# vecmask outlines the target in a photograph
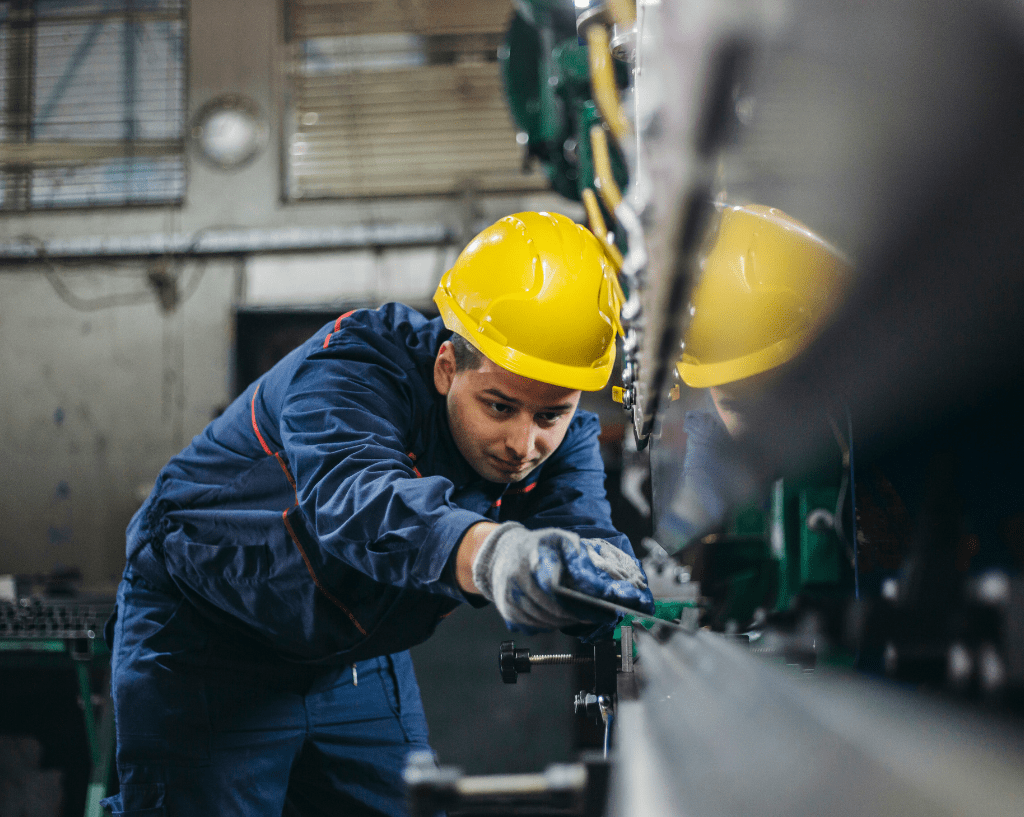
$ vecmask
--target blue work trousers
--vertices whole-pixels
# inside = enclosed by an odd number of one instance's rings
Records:
[[[117,729],[117,765],[121,792],[103,803],[113,814],[179,817],[359,815],[399,815],[407,813],[401,771],[410,750],[429,750],[426,723],[410,657],[405,651],[340,667],[314,668],[277,659],[258,650],[250,639],[212,625],[169,584],[133,573],[129,566],[118,592],[118,614],[113,633],[112,680]]]

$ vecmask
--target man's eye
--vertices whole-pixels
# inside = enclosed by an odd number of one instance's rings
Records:
[[[507,414],[512,412],[512,406],[506,404],[496,403],[491,403],[490,408],[497,414]]]
[[[563,415],[559,412],[549,412],[536,415],[538,422],[548,425],[556,423]]]

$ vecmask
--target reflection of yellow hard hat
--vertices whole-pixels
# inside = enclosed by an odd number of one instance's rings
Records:
[[[605,387],[613,366],[620,305],[610,277],[616,275],[596,238],[587,230],[560,214],[526,212],[504,217],[474,238],[462,252],[451,269],[443,276],[434,297],[445,326],[466,338],[490,360],[509,371],[535,380],[572,389],[594,391]]]
[[[839,252],[799,222],[779,210],[758,205],[726,207],[720,215],[717,232],[702,264],[703,271],[691,299],[691,320],[684,337],[683,354],[677,365],[682,380],[691,387],[702,388],[734,382],[769,370],[794,358],[808,343],[835,309],[851,268]]]

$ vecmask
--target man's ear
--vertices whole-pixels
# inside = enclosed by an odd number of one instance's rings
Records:
[[[446,340],[441,346],[435,359],[433,376],[435,387],[440,395],[446,396],[450,390],[456,373],[456,363],[453,344]]]

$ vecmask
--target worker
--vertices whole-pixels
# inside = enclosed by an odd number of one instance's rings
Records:
[[[677,370],[686,386],[708,390],[709,407],[687,412],[683,422],[687,437],[682,480],[661,523],[665,547],[672,552],[696,538],[720,528],[730,510],[756,499],[770,477],[735,441],[743,436],[760,400],[786,366],[814,339],[835,311],[850,281],[851,265],[839,251],[794,218],[777,209],[760,205],[732,205],[721,207],[701,260],[701,273],[691,298],[690,322],[686,330]]]
[[[610,268],[595,237],[563,215],[521,212],[500,220],[477,235],[443,277],[434,298],[442,317],[431,320],[399,303],[347,313],[328,325],[257,380],[160,472],[151,494],[128,526],[126,566],[107,636],[111,643],[120,792],[103,802],[115,814],[226,817],[230,815],[404,814],[402,770],[407,753],[428,748],[427,729],[408,648],[425,640],[456,606],[493,604],[511,629],[530,633],[560,629],[591,640],[609,633],[615,621],[584,604],[567,608],[553,590],[557,585],[650,613],[654,601],[629,542],[612,524],[598,444],[599,419],[578,407],[581,392],[604,388],[613,367],[619,304]]]

